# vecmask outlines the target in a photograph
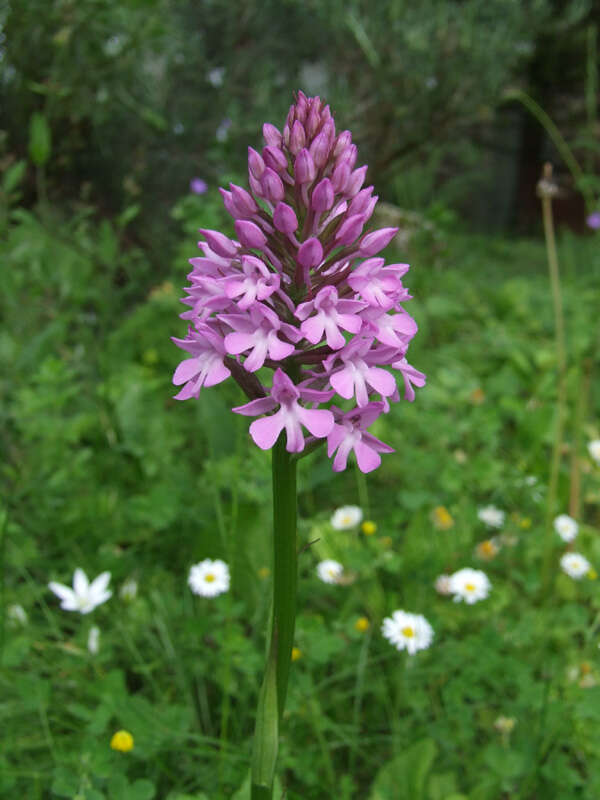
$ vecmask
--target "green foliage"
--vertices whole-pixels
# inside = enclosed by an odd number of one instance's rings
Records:
[[[247,420],[230,413],[240,394],[228,383],[202,393],[198,402],[175,403],[170,378],[179,356],[169,339],[185,328],[176,319],[182,264],[193,251],[194,227],[220,224],[218,200],[210,194],[178,202],[173,216],[187,231],[165,280],[152,275],[145,253],[130,243],[121,222],[95,220],[85,207],[67,219],[13,210],[0,255],[6,265],[0,375],[5,513],[2,517],[3,608],[19,602],[28,614],[24,625],[5,613],[2,632],[0,792],[8,796],[193,800],[245,797],[257,695],[262,673],[270,587],[270,468],[268,456],[249,444]],[[538,242],[492,240],[443,232],[441,241],[417,236],[407,257],[420,332],[414,343],[414,363],[430,377],[414,404],[400,403],[378,421],[375,433],[397,449],[369,479],[364,513],[378,524],[376,535],[333,530],[328,520],[335,506],[358,502],[355,469],[336,476],[321,452],[300,463],[300,540],[300,581],[295,660],[280,745],[281,791],[288,798],[496,800],[500,797],[595,800],[598,794],[600,695],[596,640],[600,606],[594,581],[575,582],[557,570],[562,542],[555,541],[553,587],[548,597],[539,597],[545,490],[556,388],[551,308],[543,248]],[[595,359],[598,253],[595,242],[564,236],[560,249],[569,337],[569,397],[573,408],[581,370]],[[64,612],[46,587],[49,579],[68,583],[77,565],[91,577],[108,568],[115,596],[88,616]],[[432,648],[410,659],[391,648],[378,632],[383,618],[397,607],[425,613],[436,631]],[[433,591],[435,576],[468,565],[484,567],[494,585],[489,599],[473,606],[453,603]],[[582,451],[584,512],[577,547],[599,566],[600,485],[598,472]],[[185,583],[190,565],[206,557],[223,557],[232,569],[232,592],[213,600],[193,597]],[[510,512],[497,557],[481,565],[473,549],[487,534],[475,510],[490,501]],[[323,585],[314,574],[317,561],[332,557],[344,563],[348,585]],[[124,727],[136,741],[128,754],[110,750],[111,736]],[[455,522],[448,531],[434,528],[430,512],[444,504]],[[591,393],[586,435],[598,437],[599,397]],[[560,510],[568,508],[569,466],[566,458],[559,488]],[[120,587],[133,576],[140,586],[134,600],[120,597]],[[93,655],[86,644],[92,623],[100,628],[100,650]],[[504,734],[493,725],[502,716],[515,719],[514,730]],[[574,418],[569,416],[567,446],[575,448]],[[354,627],[359,616],[371,620],[366,633]]]

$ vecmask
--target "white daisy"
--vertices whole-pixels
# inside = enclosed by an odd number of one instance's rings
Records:
[[[463,600],[468,604],[472,604],[487,597],[491,588],[491,584],[487,576],[483,571],[470,568],[463,568],[450,576],[450,593],[454,595],[454,601],[459,602]]]
[[[561,514],[554,519],[554,528],[563,541],[570,542],[574,540],[578,533],[579,527],[577,522],[571,517],[565,514]]]
[[[57,582],[50,582],[47,587],[60,598],[62,610],[77,611],[83,614],[87,614],[106,601],[112,596],[112,592],[107,590],[111,575],[109,571],[101,573],[91,584],[82,568],[77,568],[74,573],[73,580],[73,589]]]
[[[130,602],[134,600],[137,595],[138,586],[137,581],[133,578],[128,578],[121,586],[119,592],[119,597],[123,600]]]
[[[230,576],[229,569],[226,563],[218,559],[214,560],[206,559],[192,566],[189,573],[188,582],[192,592],[203,597],[214,597],[228,591],[230,586]]]
[[[335,530],[348,530],[354,528],[362,521],[363,513],[359,507],[355,506],[344,506],[337,509],[332,516],[330,521],[332,526]]]
[[[96,626],[92,626],[89,631],[87,643],[88,651],[93,655],[98,654],[100,647],[100,629]]]
[[[600,439],[596,439],[588,442],[588,451],[591,457],[596,463],[600,465]]]
[[[332,584],[334,583],[338,583],[343,573],[343,567],[339,562],[332,560],[323,560],[317,566],[317,576],[324,582]]]
[[[578,553],[569,552],[564,554],[560,560],[560,565],[565,573],[574,579],[578,580],[585,576],[592,568],[590,563],[585,557]]]
[[[477,515],[480,520],[490,527],[499,528],[504,524],[505,516],[505,512],[491,505],[478,509]]]
[[[396,610],[388,617],[383,620],[381,631],[384,637],[399,650],[405,649],[411,656],[418,651],[429,647],[433,639],[434,633],[432,628],[423,615],[409,613],[402,610]]]

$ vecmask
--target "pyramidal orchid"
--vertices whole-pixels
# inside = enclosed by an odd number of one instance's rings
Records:
[[[337,449],[339,430],[356,410],[371,424],[401,397],[393,370],[401,372],[405,400],[414,400],[413,386],[423,386],[426,377],[407,362],[406,353],[418,326],[402,305],[412,298],[401,280],[409,268],[407,264],[387,264],[377,254],[389,244],[398,229],[366,230],[377,201],[372,186],[364,187],[366,167],[356,167],[357,151],[349,131],[337,132],[329,107],[317,97],[308,98],[300,91],[281,132],[269,122],[263,128],[265,146],[260,153],[249,147],[248,164],[249,190],[233,184],[221,191],[225,208],[234,220],[235,239],[213,230],[202,230],[201,257],[191,259],[190,285],[183,303],[191,308],[182,315],[190,324],[187,336],[173,341],[191,355],[177,367],[172,381],[181,388],[176,399],[198,398],[201,389],[232,378],[240,385],[250,402],[232,409],[237,414],[262,417],[250,425],[250,433],[259,448],[272,448],[285,427],[287,451],[298,453],[326,438],[330,453]],[[358,460],[359,470],[370,471],[380,465],[380,458]],[[282,392],[288,397],[295,399],[281,402]],[[319,418],[319,425],[305,424]],[[321,404],[320,415],[312,413]],[[392,452],[388,446],[378,452]],[[335,469],[343,462],[338,456]]]
[[[248,430],[257,447],[272,451],[273,525],[273,604],[268,657],[257,710],[252,765],[251,800],[271,800],[281,722],[284,709],[294,636],[298,547],[296,539],[296,460],[325,442],[334,472],[346,469],[351,453],[362,473],[372,472],[393,449],[368,431],[380,415],[388,412],[391,403],[415,398],[414,387],[423,387],[426,376],[407,362],[407,350],[418,326],[402,305],[412,298],[402,281],[409,265],[387,264],[379,254],[393,239],[397,228],[370,229],[368,225],[378,199],[371,186],[364,186],[368,167],[357,165],[357,150],[347,129],[338,133],[328,105],[299,91],[281,131],[269,122],[263,126],[264,146],[261,152],[248,149],[248,188],[232,184],[221,192],[225,208],[232,217],[235,239],[218,231],[201,229],[200,256],[192,258],[183,317],[190,324],[186,337],[172,340],[189,355],[177,366],[173,379],[179,401],[199,397],[201,390],[232,378],[242,389],[248,401],[232,409],[237,414],[253,418]]]

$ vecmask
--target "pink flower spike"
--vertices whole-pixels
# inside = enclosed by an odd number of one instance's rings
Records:
[[[328,456],[332,457],[336,453],[332,467],[335,472],[343,471],[346,467],[349,454],[354,451],[359,468],[364,473],[370,472],[380,466],[381,460],[379,453],[389,453],[394,452],[393,448],[379,440],[366,430],[383,411],[383,403],[371,403],[362,410],[355,409],[345,414],[333,406],[333,410],[336,415],[336,423],[328,436]]]

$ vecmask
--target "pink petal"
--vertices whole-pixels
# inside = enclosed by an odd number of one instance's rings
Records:
[[[209,368],[204,384],[207,387],[219,384],[230,376],[230,370],[219,360],[215,359]]]
[[[349,399],[354,395],[354,381],[351,372],[348,368],[346,368],[330,376],[330,381],[331,385],[342,398]]]
[[[347,435],[347,431],[343,425],[335,425],[328,436],[328,440],[327,447],[328,457],[331,457],[335,451],[340,445]]]
[[[275,336],[270,338],[268,351],[270,358],[278,361],[284,359],[293,353],[295,348],[292,344],[286,343],[280,340]]]
[[[271,449],[277,440],[283,427],[283,420],[281,412],[276,413],[278,414],[256,420],[250,425],[250,434],[253,440],[258,447],[263,450]]]
[[[303,322],[301,326],[301,330],[306,339],[313,344],[317,344],[322,338],[324,330],[324,322],[322,316],[316,316]]]
[[[339,472],[346,469],[348,456],[352,446],[350,439],[346,439],[341,444],[333,462],[333,472]]]
[[[368,473],[379,467],[381,463],[381,458],[378,453],[370,448],[360,440],[354,444],[354,450],[359,468],[364,473]]]
[[[235,332],[227,335],[224,340],[225,348],[229,354],[237,355],[253,347],[255,343],[253,334]]]
[[[197,356],[196,358],[187,359],[180,363],[176,369],[172,379],[173,385],[180,385],[190,380],[200,372],[201,368],[200,364],[200,360]]]
[[[323,438],[330,434],[334,425],[334,418],[332,413],[328,410],[308,409],[298,406],[297,416],[302,423],[310,432],[314,436],[318,438]]]
[[[274,409],[277,404],[272,397],[264,397],[253,400],[242,406],[232,408],[232,412],[247,416],[256,416]]]
[[[383,396],[390,396],[396,390],[396,382],[393,376],[385,370],[374,367],[370,367],[367,372],[367,380],[370,385]]]

